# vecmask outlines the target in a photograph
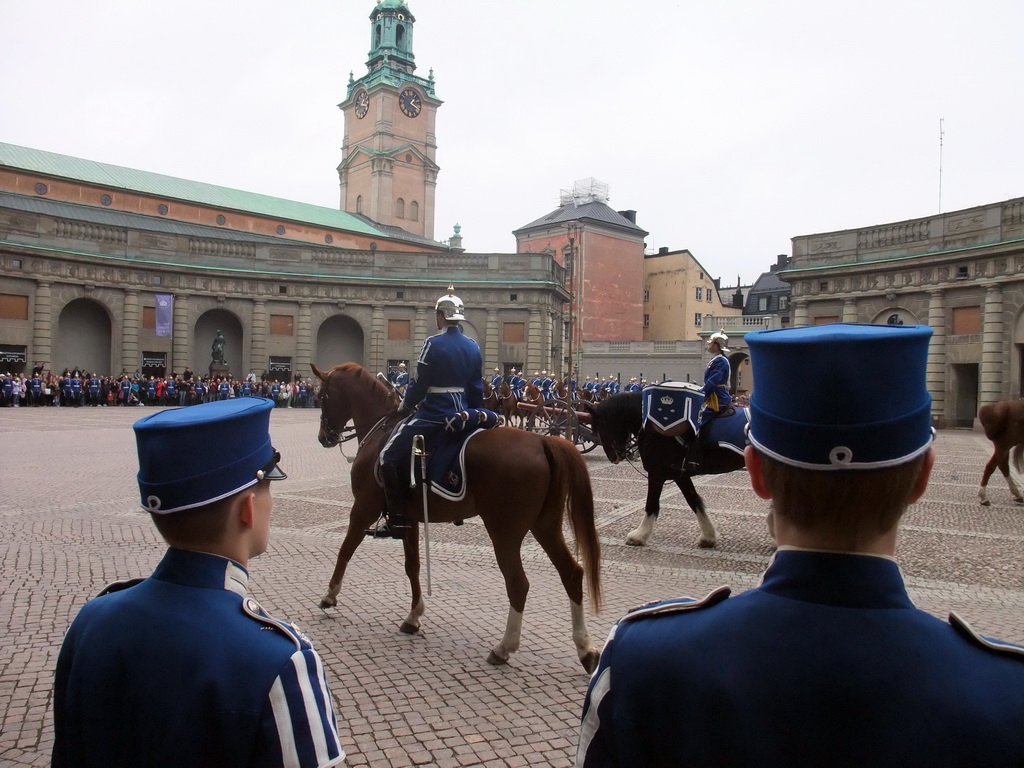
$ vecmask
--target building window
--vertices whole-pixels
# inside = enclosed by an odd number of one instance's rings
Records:
[[[819,291],[822,292],[827,292],[828,290],[828,283],[827,281],[823,281],[819,283]]]
[[[333,235],[329,233],[325,235],[325,243],[329,244],[333,243]]]
[[[112,205],[112,198],[109,194],[105,194],[101,196],[100,201],[102,205],[107,206]]]
[[[513,293],[509,294],[509,301],[511,302],[515,302],[518,300],[518,296],[516,293]]]
[[[396,291],[396,300],[400,300],[404,299],[404,291]]]
[[[281,336],[294,336],[294,318],[290,315],[275,315],[273,314],[269,316],[269,334]]]
[[[0,294],[0,319],[23,320],[28,320],[29,302],[29,296],[20,295]]]
[[[288,294],[288,288],[284,285],[280,285],[278,288],[279,294],[284,295]]]
[[[768,311],[769,305],[769,296],[762,296],[758,297],[757,304],[758,310],[756,311],[763,312]]]
[[[360,194],[356,199],[355,213],[360,214],[363,212],[363,199]]]
[[[650,326],[650,315],[648,314],[644,314],[643,317],[643,327],[645,328],[649,328]]]
[[[48,188],[46,184],[39,182],[41,183],[36,183],[34,189],[37,195],[46,195],[48,191]]]
[[[699,312],[694,314],[694,325],[698,327],[702,327],[702,316]]]
[[[397,198],[395,205],[395,216],[400,219],[405,217],[405,203],[403,198]]]
[[[156,285],[161,285],[162,283],[162,276],[160,275],[157,275],[153,276],[153,284]]]
[[[525,340],[525,323],[521,322],[505,322],[502,326],[502,341],[506,343],[523,343]]]
[[[785,295],[780,295],[778,298],[778,307],[780,311],[788,310],[789,304],[789,296]]]
[[[21,259],[16,258],[11,260],[11,267],[14,269],[22,269],[23,264]]]
[[[643,302],[646,303],[650,301],[650,289],[644,289],[643,296]]]
[[[157,210],[160,215],[167,215],[169,211],[168,205],[164,204],[159,204]]]
[[[703,299],[703,288],[701,287],[696,287],[695,290],[695,294],[696,300],[698,300],[699,301]]]
[[[966,307],[956,307],[952,309],[952,335],[978,334],[981,333],[981,310],[980,306],[968,306]]]
[[[706,294],[706,299],[708,303],[712,302],[713,298],[713,293],[714,293],[713,289],[708,288]]]
[[[961,265],[957,267],[956,274],[956,279],[965,279],[969,277],[969,267],[965,265]]]
[[[276,228],[276,233],[279,235],[284,235],[286,231],[285,227],[282,225],[278,225]]]
[[[419,205],[417,201],[412,201],[410,205],[410,219],[414,221],[419,221]]]
[[[142,329],[147,330],[155,330],[156,325],[155,318],[155,307],[142,307]]]
[[[216,219],[216,223],[219,225],[223,225],[226,223],[226,219],[224,215],[217,215]]]
[[[390,340],[407,340],[411,339],[411,320],[388,320],[387,338]]]

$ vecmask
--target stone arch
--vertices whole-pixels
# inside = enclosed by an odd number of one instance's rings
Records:
[[[51,370],[59,373],[66,368],[99,373],[104,375],[117,374],[111,367],[112,355],[112,326],[110,314],[106,306],[90,298],[82,297],[68,302],[61,310],[58,317],[55,353]]]
[[[880,310],[872,319],[870,323],[884,325],[916,325],[922,323],[915,314],[906,308],[898,306],[891,306]]]
[[[728,357],[730,364],[730,392],[734,395],[748,395],[753,389],[753,374],[749,354],[743,351],[733,352]]]
[[[368,364],[365,355],[365,340],[362,328],[356,320],[346,315],[335,315],[326,319],[320,326],[317,332],[314,362],[320,370],[327,370],[336,365],[347,362],[354,362],[364,367]]]
[[[243,367],[244,330],[241,322],[236,314],[226,309],[216,308],[205,312],[198,317],[193,330],[192,349],[192,370],[197,375],[205,376],[210,372],[212,343],[218,330],[225,336],[224,356],[231,375],[236,378],[244,377],[248,372]]]

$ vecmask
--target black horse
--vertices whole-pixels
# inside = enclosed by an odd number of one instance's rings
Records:
[[[627,535],[626,544],[644,546],[653,532],[660,509],[660,498],[665,482],[674,481],[696,516],[701,529],[700,548],[713,548],[717,542],[717,533],[709,517],[703,500],[692,482],[691,476],[727,473],[744,468],[744,457],[735,451],[715,445],[703,446],[700,470],[693,472],[682,469],[686,450],[686,441],[692,438],[693,432],[688,425],[680,439],[665,436],[649,425],[642,425],[642,392],[630,392],[612,396],[598,404],[584,403],[609,460],[616,464],[628,457],[636,448],[649,478],[644,521]]]

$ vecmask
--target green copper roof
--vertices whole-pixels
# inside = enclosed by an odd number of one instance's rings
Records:
[[[378,237],[390,236],[357,217],[339,210],[133,169],[4,143],[0,143],[0,165],[32,172],[193,203],[321,226],[348,232]]]

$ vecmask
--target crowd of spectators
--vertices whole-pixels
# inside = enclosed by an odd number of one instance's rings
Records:
[[[74,369],[66,369],[59,375],[36,366],[30,374],[0,373],[0,407],[28,407],[51,406],[66,407],[97,406],[186,406],[238,397],[263,397],[274,400],[275,407],[319,408],[318,390],[310,379],[297,378],[293,381],[279,381],[250,374],[241,380],[230,376],[197,376],[189,369],[163,377],[123,372],[118,377]]]

